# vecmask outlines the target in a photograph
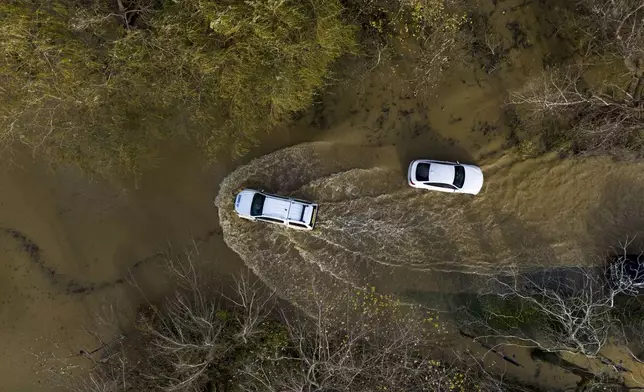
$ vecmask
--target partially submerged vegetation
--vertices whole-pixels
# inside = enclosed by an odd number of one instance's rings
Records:
[[[532,43],[518,22],[507,23],[513,43],[494,30],[483,10],[456,0],[317,0],[309,2],[260,0],[187,0],[179,2],[159,0],[115,0],[110,2],[16,0],[0,4],[0,88],[4,95],[0,107],[0,146],[5,152],[22,143],[51,162],[77,165],[88,172],[106,175],[136,174],[155,163],[161,140],[179,137],[195,140],[211,159],[223,154],[240,156],[268,131],[289,121],[293,114],[307,109],[326,85],[339,58],[356,54],[361,60],[349,74],[368,72],[385,65],[407,84],[412,95],[427,98],[450,63],[473,61],[489,74],[510,65],[509,50],[531,47]],[[561,27],[554,33],[566,53],[544,57],[544,71],[510,93],[509,103],[513,106],[522,132],[520,154],[527,157],[546,150],[580,153],[643,153],[644,10],[638,0],[591,0],[548,3],[551,22]]]
[[[307,109],[328,82],[336,61],[346,55],[362,55],[364,72],[395,62],[411,95],[426,98],[441,79],[442,72],[469,48],[485,74],[493,74],[508,64],[509,48],[493,33],[485,15],[468,12],[459,2],[435,0],[315,0],[306,2],[261,0],[123,0],[107,1],[9,1],[0,5],[0,91],[0,146],[8,151],[20,142],[48,160],[106,175],[139,173],[156,160],[160,140],[179,137],[195,140],[212,159],[223,153],[242,154],[265,132],[288,121],[293,114]],[[215,391],[455,391],[519,389],[467,361],[448,362],[434,352],[441,344],[434,334],[441,325],[433,318],[400,317],[396,300],[361,288],[348,297],[346,308],[330,311],[321,304],[315,313],[305,314],[278,301],[267,289],[242,278],[226,297],[199,284],[190,264],[188,270],[174,269],[185,286],[159,308],[150,305],[138,317],[136,331],[100,350],[90,377],[81,388],[87,391]],[[568,57],[547,62],[542,73],[510,93],[511,115],[530,136],[518,144],[519,154],[528,157],[549,149],[577,153],[626,153],[641,156],[644,149],[644,7],[637,1],[587,0],[560,4],[561,33],[570,52]],[[614,342],[629,348],[641,345],[641,304],[631,286],[613,286],[594,270],[564,269],[556,276],[534,276],[521,271],[493,279],[489,290],[481,294],[460,325],[466,335],[491,347],[516,345],[532,347],[541,358],[562,353],[606,360],[601,350]],[[605,389],[616,381],[591,372],[583,376],[578,390]],[[517,47],[530,45],[518,23],[507,24]]]
[[[349,0],[346,4],[354,22],[360,26],[360,42],[366,57],[372,60],[366,65],[372,70],[379,66],[391,65],[394,58],[399,66],[391,72],[399,72],[401,79],[405,81],[407,88],[413,95],[426,99],[441,79],[443,72],[451,62],[463,57],[462,31],[467,22],[463,4],[458,0],[400,0],[390,1],[368,0]]]
[[[615,274],[611,281],[598,269],[568,268],[502,275],[492,278],[477,300],[444,319],[420,306],[402,303],[394,295],[378,293],[375,287],[356,288],[344,293],[326,293],[312,281],[308,308],[299,309],[279,299],[274,292],[250,275],[237,275],[229,285],[223,285],[197,271],[191,253],[185,257],[168,259],[168,266],[179,287],[160,303],[143,305],[139,310],[133,328],[122,328],[119,334],[97,339],[98,349],[80,354],[91,362],[90,373],[74,378],[66,372],[56,375],[70,390],[87,392],[166,391],[309,391],[492,392],[535,391],[540,390],[504,374],[495,373],[484,359],[487,353],[495,353],[515,366],[525,366],[503,352],[509,346],[531,347],[533,360],[544,361],[568,370],[581,378],[575,391],[620,391],[626,389],[625,376],[631,371],[603,350],[610,345],[621,344],[629,350],[641,350],[642,316],[635,285],[642,282],[622,269],[625,258],[617,258]],[[468,349],[461,353],[445,350],[455,344],[454,326],[460,327],[460,335],[488,350],[482,359]],[[575,355],[600,363],[603,369],[586,368],[573,362]],[[638,361],[634,351],[628,351]]]
[[[343,21],[343,9],[337,0],[304,2],[290,1],[147,1],[87,2],[68,0],[54,1],[7,1],[0,6],[1,87],[4,94],[0,114],[3,147],[9,148],[11,142],[22,142],[50,160],[75,164],[86,170],[106,174],[136,172],[150,163],[160,139],[178,135],[193,137],[213,156],[227,148],[238,154],[247,148],[260,130],[269,129],[310,104],[314,94],[323,85],[332,62],[343,54],[355,50],[354,28]]]
[[[159,307],[150,305],[139,314],[136,331],[131,331],[95,353],[96,357],[85,354],[95,364],[90,375],[71,388],[80,391],[237,391],[241,392],[316,391],[363,392],[384,391],[400,392],[449,391],[459,392],[482,391],[525,391],[520,386],[514,387],[501,377],[493,376],[477,366],[469,366],[467,361],[452,362],[443,360],[434,351],[438,346],[434,324],[371,290],[357,296],[349,295],[348,308],[341,311],[342,306],[334,306],[331,312],[321,293],[315,294],[316,305],[308,315],[280,301],[262,284],[242,275],[222,294],[200,280],[192,264],[173,261],[170,266],[181,287]],[[359,313],[348,310],[359,306]]]
[[[610,1],[606,0],[588,0],[584,1],[558,3],[555,8],[561,28],[558,33],[568,46],[570,54],[569,58],[544,70],[542,74],[529,81],[524,88],[511,93],[511,103],[527,110],[528,129],[546,128],[543,133],[545,148],[578,153],[610,153],[621,156],[630,155],[643,156],[644,146],[644,8],[639,0]]]
[[[6,150],[20,142],[52,162],[76,165],[87,171],[108,175],[137,173],[154,163],[160,140],[180,136],[195,139],[212,159],[223,152],[237,156],[247,150],[260,135],[287,121],[291,115],[310,106],[315,95],[327,83],[333,63],[342,55],[363,53],[373,48],[370,36],[376,36],[376,48],[394,45],[399,47],[412,37],[421,50],[406,50],[409,56],[418,56],[419,67],[413,67],[413,83],[419,91],[435,83],[448,59],[447,53],[455,44],[455,34],[463,20],[446,11],[441,0],[353,1],[345,8],[339,0],[289,1],[257,0],[187,0],[178,2],[157,0],[120,0],[104,2],[30,0],[4,2],[0,7],[0,87],[4,95],[0,107],[0,146]],[[367,32],[358,41],[357,32]]]
[[[620,347],[637,363],[642,363],[641,354],[644,350],[642,343],[642,303],[640,298],[643,276],[629,266],[629,257],[624,246],[623,253],[611,258],[606,266],[580,267],[564,267],[553,269],[536,269],[525,271],[507,270],[490,279],[486,288],[481,289],[477,298],[469,302],[456,314],[457,322],[467,336],[487,347],[519,346],[531,349],[533,358],[551,363],[574,373],[580,377],[576,391],[607,390],[625,390],[630,369],[622,365],[623,360],[615,357],[609,347]],[[600,369],[585,368],[563,359],[564,355],[571,359],[582,358],[586,365],[596,360]]]

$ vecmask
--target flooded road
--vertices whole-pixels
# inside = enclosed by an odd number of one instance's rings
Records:
[[[644,201],[638,196],[644,184],[644,163],[617,163],[605,158],[590,158],[579,160],[562,160],[554,155],[520,162],[509,153],[504,157],[480,163],[486,178],[483,190],[478,196],[447,194],[413,189],[408,186],[395,149],[383,147],[363,147],[326,142],[316,142],[291,147],[257,159],[235,171],[222,182],[217,204],[226,242],[263,279],[296,302],[303,281],[310,281],[318,275],[355,287],[375,287],[398,294],[408,291],[449,292],[472,290],[470,278],[445,278],[457,275],[489,275],[514,266],[528,269],[597,264],[603,254],[644,230]],[[309,232],[301,232],[273,225],[250,223],[235,216],[233,209],[233,194],[244,186],[316,201],[321,205],[316,230]],[[631,245],[634,249],[643,246],[637,238]]]
[[[48,392],[56,389],[48,368],[57,365],[53,359],[96,348],[96,342],[85,330],[111,305],[132,315],[145,296],[152,301],[170,290],[159,255],[170,246],[178,250],[198,242],[204,266],[225,274],[249,266],[262,280],[292,302],[305,305],[313,282],[331,292],[369,287],[432,307],[444,305],[446,296],[471,290],[480,279],[516,264],[525,269],[597,263],[599,257],[634,235],[633,250],[644,249],[644,163],[614,161],[607,158],[565,159],[552,155],[522,160],[512,149],[521,136],[505,104],[508,90],[519,87],[527,77],[541,71],[545,54],[556,53],[556,47],[537,30],[542,22],[537,5],[521,1],[497,1],[478,4],[504,46],[505,60],[493,71],[471,62],[451,65],[438,89],[422,99],[409,93],[395,62],[366,75],[337,75],[344,83],[333,87],[291,127],[270,135],[242,166],[225,159],[211,166],[190,146],[170,147],[157,167],[134,184],[90,179],[73,170],[52,170],[28,154],[14,156],[15,164],[0,169],[0,250],[0,331],[2,352],[11,354],[0,357],[0,391]],[[319,222],[314,232],[301,232],[243,221],[232,213],[233,194],[243,186],[314,200],[320,204]],[[486,184],[478,196],[440,194],[408,188],[405,176],[409,160],[419,158],[457,160],[482,166]],[[542,382],[576,381],[545,367],[522,368],[519,375],[527,380],[538,376]],[[519,362],[529,362],[529,354],[516,354]],[[140,289],[128,283],[133,277]]]
[[[561,54],[563,47],[549,18],[551,10],[540,3],[507,0],[496,2],[474,2],[473,29],[483,29],[482,45],[471,56],[449,66],[440,85],[423,97],[412,94],[403,72],[407,65],[394,60],[369,74],[352,74],[349,80],[332,88],[295,126],[302,131],[317,130],[313,143],[301,144],[263,156],[236,170],[222,182],[217,203],[225,240],[259,276],[294,302],[300,300],[302,283],[314,278],[350,287],[375,285],[379,290],[400,295],[411,292],[457,292],[471,287],[474,281],[514,265],[531,268],[594,264],[621,243],[636,236],[632,249],[640,249],[643,245],[640,233],[644,227],[644,204],[639,197],[644,181],[641,162],[617,162],[608,158],[562,158],[555,154],[525,159],[515,150],[518,143],[535,135],[522,129],[519,114],[507,105],[509,90],[517,89]],[[232,196],[240,187],[253,187],[276,193],[301,197],[321,204],[317,231],[305,233],[241,221],[232,212]],[[486,178],[482,192],[476,196],[443,194],[412,189],[406,185],[407,164],[417,158],[458,161],[480,165]]]

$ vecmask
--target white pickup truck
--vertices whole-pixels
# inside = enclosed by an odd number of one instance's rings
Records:
[[[284,225],[294,229],[307,230],[311,230],[314,228],[318,209],[318,205],[310,202],[286,197],[269,194],[260,191],[249,189],[244,189],[235,196],[235,211],[242,218],[254,221],[259,221]]]

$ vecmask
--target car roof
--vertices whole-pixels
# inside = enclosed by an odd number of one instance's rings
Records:
[[[455,174],[455,170],[453,165],[445,164],[441,163],[431,162],[430,165],[429,178],[429,182],[441,183],[448,184],[452,184],[454,180]]]

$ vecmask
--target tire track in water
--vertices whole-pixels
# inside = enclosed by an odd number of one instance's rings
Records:
[[[371,158],[378,153],[376,149],[333,145],[326,143],[307,143],[275,152],[257,159],[231,173],[222,183],[216,200],[225,241],[263,281],[289,300],[303,307],[310,301],[305,291],[314,283],[324,286],[326,293],[334,292],[341,296],[341,291],[376,286],[386,292],[407,290],[406,284],[427,288],[428,283],[436,290],[463,289],[459,287],[449,287],[453,279],[441,281],[440,276],[446,277],[461,273],[478,274],[490,270],[485,259],[476,262],[473,256],[469,263],[460,262],[463,257],[450,237],[450,229],[467,220],[466,214],[458,208],[471,200],[449,201],[407,187],[404,176],[396,169],[380,165]],[[241,186],[314,200],[320,204],[317,228],[312,232],[299,232],[276,226],[246,222],[235,216],[232,196]],[[472,239],[475,233],[470,233],[466,242]],[[458,245],[459,235],[452,235]],[[340,158],[327,160],[327,155]],[[433,201],[437,206],[428,208]]]
[[[21,231],[11,228],[0,227],[0,233],[5,234],[16,242],[19,250],[27,254],[28,258],[53,287],[60,289],[62,293],[69,295],[88,295],[98,291],[106,290],[122,284],[126,283],[127,279],[123,277],[101,282],[84,281],[59,272],[48,264],[43,256],[43,252],[40,246],[28,236]],[[130,273],[152,263],[163,260],[167,252],[159,251],[144,258],[136,261],[127,269]],[[196,238],[197,242],[204,242],[209,240],[213,236],[221,233],[221,229],[211,229],[202,236]]]
[[[486,275],[498,273],[512,267],[534,269],[597,263],[597,257],[627,237],[644,231],[644,184],[644,163],[615,162],[604,158],[573,159],[563,160],[548,156],[521,161],[509,153],[495,161],[481,162],[486,177],[485,190],[475,197],[419,191],[406,187],[404,168],[381,165],[375,157],[383,150],[316,142],[290,147],[258,158],[232,172],[221,184],[216,202],[225,241],[257,275],[276,290],[288,293],[287,298],[296,302],[301,295],[297,290],[321,274],[344,285],[364,287],[376,283],[394,292],[417,291],[453,292],[472,290],[472,282]],[[298,232],[282,227],[244,221],[235,216],[232,194],[241,187],[264,189],[269,192],[313,200],[320,204],[317,228],[312,232]],[[643,235],[637,246],[644,249]]]

